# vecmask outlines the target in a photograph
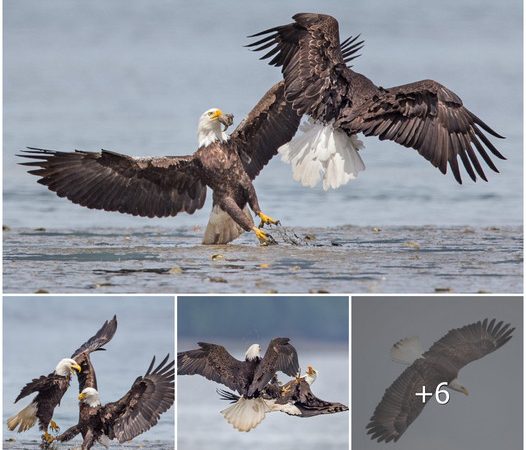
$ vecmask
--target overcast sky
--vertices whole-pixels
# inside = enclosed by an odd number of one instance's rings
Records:
[[[390,450],[473,450],[522,449],[522,346],[523,334],[522,311],[522,298],[466,297],[401,298],[393,297],[354,297],[352,304],[352,441],[354,449],[371,450],[386,448]],[[451,330],[486,318],[495,318],[512,324],[516,329],[511,340],[498,350],[479,360],[473,362],[460,371],[459,380],[469,391],[469,397],[453,391],[447,405],[428,404],[396,444],[377,443],[367,436],[365,427],[386,389],[404,370],[404,366],[391,361],[389,352],[392,345],[403,337],[418,336],[425,350]]]

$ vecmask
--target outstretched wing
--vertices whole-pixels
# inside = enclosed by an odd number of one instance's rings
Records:
[[[427,403],[422,403],[422,397],[416,396],[416,392],[421,392],[424,385],[427,392],[434,392],[439,384],[445,380],[441,379],[439,372],[429,367],[424,359],[418,359],[401,374],[386,390],[381,401],[377,406],[367,426],[367,434],[371,435],[371,439],[381,442],[397,441],[400,437],[421,412]]]
[[[512,334],[515,328],[510,328],[511,324],[505,324],[501,321],[484,319],[484,320],[456,329],[451,330],[443,337],[432,345],[428,351],[423,354],[424,358],[435,359],[447,359],[448,363],[454,366],[458,371],[467,364],[484,356],[498,349],[512,338]]]
[[[257,176],[262,169],[278,151],[279,147],[290,141],[296,132],[301,118],[284,99],[284,82],[279,82],[272,87],[261,99],[248,115],[233,132],[230,137],[231,143],[235,145],[248,175],[253,179]]]
[[[325,123],[335,120],[335,126],[351,134],[362,132],[367,136],[376,135],[382,140],[392,140],[406,147],[415,149],[443,173],[447,172],[448,163],[457,182],[462,183],[458,161],[459,157],[473,182],[479,177],[488,181],[478,158],[482,158],[491,170],[499,172],[487,151],[500,159],[506,159],[485,136],[484,131],[498,138],[503,138],[464,106],[460,98],[447,88],[432,80],[426,80],[386,89],[376,87],[369,79],[347,68],[339,43],[338,23],[333,17],[319,14],[296,14],[294,23],[270,29],[258,34],[267,36],[255,44],[260,44],[259,50],[266,46],[275,46],[264,58],[276,54],[269,64],[281,66],[285,82],[285,97],[299,114],[305,113]]]
[[[247,381],[243,376],[242,369],[244,363],[231,356],[223,346],[208,343],[198,342],[200,349],[191,350],[178,353],[178,375],[193,375],[197,374],[203,376],[208,379],[224,385],[243,394]]]
[[[83,151],[63,152],[32,148],[18,156],[36,160],[20,164],[36,168],[28,172],[40,177],[38,182],[46,186],[60,197],[66,197],[72,202],[86,207],[150,217],[162,217],[173,216],[182,211],[190,214],[203,206],[206,195],[206,185],[202,182],[197,161],[191,156],[176,157],[172,156],[152,158],[138,158],[104,150],[100,152],[87,152]]]
[[[160,415],[166,411],[173,405],[175,397],[174,361],[167,363],[169,355],[154,369],[155,357],[153,359],[145,375],[137,378],[126,395],[116,402],[105,405],[102,415],[103,420],[110,430],[110,439],[116,439],[121,443],[128,441],[151,428],[159,421]]]
[[[340,45],[338,23],[333,17],[321,14],[301,13],[293,16],[294,22],[290,24],[269,29],[256,34],[250,37],[267,35],[251,45],[257,51],[273,46],[273,48],[260,59],[272,58],[268,64],[282,68],[286,89],[286,98],[299,114],[310,114],[314,119],[331,120],[330,112],[340,107],[347,93],[347,87],[341,77],[340,71],[348,70],[345,63],[345,57]]]
[[[339,403],[322,400],[315,396],[312,392],[309,384],[302,378],[298,384],[294,379],[292,382],[292,389],[280,399],[277,403],[293,402],[295,406],[299,409],[301,417],[309,417],[326,414],[331,414],[349,410],[347,406]]]
[[[90,353],[95,351],[104,350],[102,347],[112,339],[117,329],[117,320],[115,314],[114,317],[110,320],[105,321],[101,328],[97,331],[95,335],[90,338],[80,347],[74,352],[71,358],[76,360],[81,367],[81,371],[77,373],[79,384],[79,392],[82,392],[84,388],[89,387],[97,389],[97,384],[95,372],[89,357]]]
[[[15,400],[15,403],[21,399],[33,393],[38,392],[45,393],[46,396],[57,397],[56,403],[58,403],[66,390],[62,391],[62,384],[59,382],[66,379],[65,378],[52,373],[44,377],[44,375],[34,379],[23,387]]]
[[[265,354],[256,371],[252,382],[248,391],[249,396],[253,395],[256,391],[260,391],[270,382],[277,371],[280,371],[290,376],[296,376],[299,370],[298,356],[295,348],[289,342],[290,338],[275,338],[270,341]]]
[[[506,159],[495,147],[481,130],[499,138],[503,138],[475,115],[463,106],[461,99],[452,91],[432,80],[424,80],[400,86],[385,89],[360,106],[343,112],[336,124],[351,134],[361,132],[368,136],[378,136],[380,140],[392,140],[406,147],[414,149],[445,175],[448,164],[457,182],[462,183],[459,167],[458,157],[471,179],[476,182],[477,176],[488,181],[479,160],[480,156],[491,170],[498,171],[487,150],[500,159]]]

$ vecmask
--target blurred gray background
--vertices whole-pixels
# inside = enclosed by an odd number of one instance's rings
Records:
[[[394,450],[469,450],[522,449],[523,417],[522,395],[523,389],[523,342],[522,297],[352,297],[352,403],[353,407],[352,444],[354,449],[371,450],[388,448]],[[393,344],[405,337],[418,336],[425,351],[451,329],[458,328],[485,318],[495,318],[512,324],[516,329],[511,340],[499,349],[464,367],[459,373],[459,382],[469,390],[469,397],[450,390],[450,401],[445,405],[439,405],[434,400],[424,408],[422,412],[405,432],[397,443],[377,443],[366,436],[366,426],[384,392],[406,367],[391,360],[390,351]]]
[[[96,373],[102,404],[118,400],[128,391],[137,377],[145,374],[153,355],[159,363],[168,353],[174,357],[174,297],[35,297],[3,297],[3,414],[4,438],[27,439],[41,439],[37,426],[22,434],[8,431],[5,423],[8,418],[31,402],[32,395],[20,400],[17,404],[13,404],[22,387],[34,378],[51,373],[62,358],[70,357],[73,352],[99,329],[105,321],[117,314],[118,326],[113,338],[105,347],[108,351],[92,353],[92,360]],[[78,383],[74,378],[59,407],[55,409],[54,418],[63,431],[78,421]],[[169,442],[171,446],[162,445],[161,448],[173,448],[174,432],[174,408],[161,415],[159,423],[147,432],[137,437],[133,441],[146,441]]]
[[[265,353],[269,341],[275,337],[289,337],[297,351],[302,374],[310,364],[319,371],[318,377],[312,387],[313,394],[324,400],[348,404],[349,389],[348,330],[348,297],[178,297],[178,351],[197,349],[197,341],[216,343],[222,345],[237,359],[243,360],[246,349],[253,343],[259,343]],[[219,411],[227,407],[228,403],[219,399],[215,389],[223,386],[196,375],[178,377],[178,449],[183,450],[216,450],[238,448],[248,448],[266,450],[273,447],[285,450],[299,449],[312,450],[321,448],[331,450],[347,450],[349,446],[349,416],[348,412],[309,418],[298,418],[279,413],[271,413],[254,429],[247,433],[241,433],[228,424]],[[288,376],[278,372],[280,381],[288,381]]]
[[[118,226],[164,225],[169,227],[205,225],[211,202],[193,216],[154,220],[84,209],[50,193],[16,163],[15,153],[27,145],[63,150],[104,148],[134,155],[190,154],[196,149],[196,127],[199,114],[213,106],[235,114],[237,125],[270,86],[280,79],[280,71],[258,60],[258,56],[243,48],[247,35],[277,25],[288,23],[293,13],[310,11],[333,14],[340,22],[341,38],[361,33],[366,42],[362,55],[353,67],[384,87],[429,78],[438,80],[460,95],[468,107],[507,139],[496,143],[509,161],[497,161],[502,174],[489,173],[490,183],[465,181],[465,186],[458,186],[451,175],[444,176],[414,151],[372,138],[365,139],[363,157],[368,169],[355,181],[333,192],[304,188],[292,180],[290,167],[275,158],[257,179],[256,185],[263,210],[290,226],[424,224],[500,225],[522,223],[522,2],[517,0],[401,1],[364,0],[351,2],[306,0],[251,2],[236,0],[225,2],[199,1],[139,0],[57,0],[53,2],[6,0],[4,6],[4,221],[8,226],[80,228],[97,225]]]

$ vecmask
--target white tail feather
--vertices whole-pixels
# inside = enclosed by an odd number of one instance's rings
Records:
[[[219,205],[214,205],[212,210],[202,243],[206,245],[217,244],[225,244],[232,241],[241,235],[244,231],[226,212],[221,209]],[[245,207],[244,212],[250,219],[253,224],[253,220],[248,207]]]
[[[403,364],[409,365],[413,363],[416,359],[421,358],[423,354],[423,350],[420,342],[418,337],[408,337],[410,338],[405,338],[395,343],[391,349],[391,356],[394,361]]]
[[[247,432],[254,428],[265,418],[265,413],[270,412],[270,408],[265,400],[260,398],[248,399],[241,397],[238,401],[229,407],[221,411],[226,420],[235,428],[240,431]]]
[[[301,411],[292,403],[280,404],[276,404],[274,399],[270,401],[267,401],[267,405],[271,408],[271,412],[275,412],[277,411],[296,416],[301,415]]]
[[[37,418],[37,406],[35,403],[31,403],[24,408],[14,416],[10,417],[7,421],[8,430],[13,431],[18,427],[18,433],[23,432],[28,430],[36,424]]]
[[[282,160],[292,165],[293,179],[308,187],[315,187],[322,178],[324,190],[335,189],[357,177],[359,172],[364,170],[365,166],[357,150],[363,149],[363,144],[355,135],[349,136],[343,132],[333,128],[331,124],[323,125],[310,119],[300,127],[301,134],[295,137],[288,143],[277,149],[282,156]]]

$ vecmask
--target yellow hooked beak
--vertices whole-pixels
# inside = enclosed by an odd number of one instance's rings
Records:
[[[76,364],[74,365],[72,365],[72,369],[73,369],[80,373],[81,372],[81,368],[80,365]]]
[[[86,398],[86,394],[82,393],[81,392],[78,396],[78,400],[81,401],[85,399]]]
[[[223,116],[223,112],[219,109],[218,109],[214,111],[214,112],[210,117],[211,119],[216,120]]]

